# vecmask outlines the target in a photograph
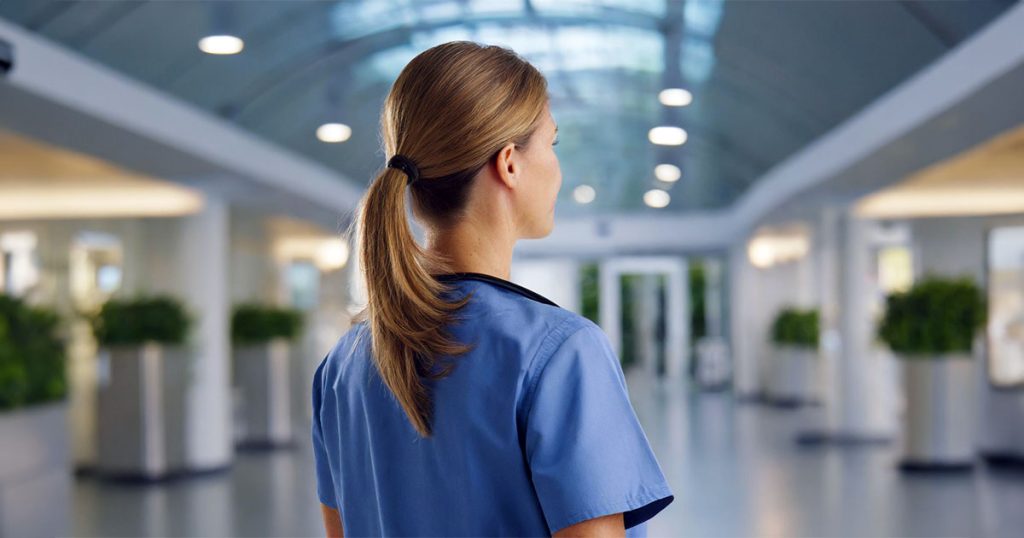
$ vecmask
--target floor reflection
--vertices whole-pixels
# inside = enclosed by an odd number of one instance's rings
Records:
[[[798,447],[793,440],[815,411],[783,410],[735,402],[729,393],[700,394],[685,390],[684,383],[651,380],[632,370],[627,376],[631,398],[676,496],[676,501],[649,524],[649,536],[734,537],[769,537],[968,536],[987,537],[1020,536],[1024,521],[1024,471],[981,467],[969,474],[904,474],[896,469],[895,445],[850,448]],[[291,451],[240,453],[232,470],[222,474],[155,485],[123,485],[82,478],[76,481],[74,527],[75,536],[322,536],[309,447],[304,439]]]

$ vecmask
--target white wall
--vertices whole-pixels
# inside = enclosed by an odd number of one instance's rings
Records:
[[[580,262],[570,258],[532,258],[514,260],[511,269],[511,281],[529,289],[549,299],[564,308],[576,313],[580,313],[582,305],[580,275]]]

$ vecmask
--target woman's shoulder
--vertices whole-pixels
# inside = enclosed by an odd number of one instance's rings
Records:
[[[590,320],[570,310],[561,307],[541,296],[524,289],[512,289],[484,282],[468,281],[460,284],[461,290],[470,295],[470,300],[462,312],[457,316],[464,329],[475,335],[503,336],[518,341],[557,339],[563,333],[572,332],[586,326],[597,327]]]
[[[366,321],[354,322],[337,340],[322,361],[323,368],[334,372],[351,362],[353,356],[368,352],[370,343],[368,325]]]

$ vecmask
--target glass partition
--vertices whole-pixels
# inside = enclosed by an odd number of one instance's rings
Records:
[[[1024,386],[1024,226],[994,228],[989,232],[987,250],[987,272],[988,316],[987,332],[988,344],[988,373],[990,382],[998,387]]]

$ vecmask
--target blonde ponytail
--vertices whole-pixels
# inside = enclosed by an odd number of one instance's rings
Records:
[[[534,67],[508,49],[465,42],[452,42],[433,47],[414,58],[398,77],[385,102],[380,124],[387,156],[401,154],[416,164],[420,178],[407,187],[408,174],[395,168],[384,168],[370,186],[362,204],[359,227],[362,266],[369,299],[365,315],[370,329],[373,359],[382,379],[421,436],[431,437],[431,397],[422,378],[440,379],[448,375],[455,364],[445,361],[469,350],[467,345],[454,341],[447,329],[469,298],[444,298],[445,286],[431,275],[446,270],[443,260],[431,259],[415,240],[407,218],[406,193],[411,190],[415,216],[438,228],[457,221],[466,203],[472,180],[500,148],[512,141],[523,146],[533,132],[547,101],[546,81]]]
[[[405,197],[406,175],[394,169],[385,168],[371,185],[365,198],[361,221],[361,260],[368,292],[367,316],[371,331],[373,355],[381,378],[394,395],[417,431],[424,437],[430,437],[430,398],[419,376],[422,371],[433,372],[436,359],[444,355],[457,355],[466,351],[465,347],[451,341],[445,330],[452,313],[462,307],[465,301],[447,302],[441,298],[442,285],[431,276],[428,267],[439,265],[430,262],[414,238],[407,222]],[[449,371],[445,368],[429,377],[443,377]]]

